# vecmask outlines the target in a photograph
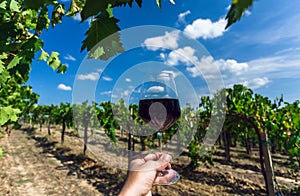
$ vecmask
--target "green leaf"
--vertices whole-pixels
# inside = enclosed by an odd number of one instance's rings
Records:
[[[17,54],[8,65],[7,67],[7,71],[8,70],[14,67],[20,62],[21,58],[21,56],[20,58]]]
[[[1,84],[6,82],[10,77],[10,76],[9,72],[5,69],[3,70],[2,71],[0,75],[0,88],[1,86],[0,90],[2,88],[1,85]]]
[[[13,106],[9,106],[5,107],[0,107],[0,126],[3,125],[9,121],[16,122],[18,119],[18,114],[19,114],[22,112],[18,109],[14,108],[11,107]]]
[[[7,1],[2,1],[0,4],[0,8],[5,10],[6,9]]]
[[[4,71],[5,67],[4,68],[3,63],[0,58],[0,74]]]
[[[104,55],[105,54],[104,49],[103,47],[96,47],[96,49],[91,52],[90,51],[89,58],[100,59],[100,57]]]
[[[161,0],[156,0],[157,5],[161,10]]]
[[[112,9],[111,4],[109,4],[107,9],[106,10],[109,15],[109,18],[112,18],[114,16],[113,13],[113,7]]]
[[[141,9],[142,6],[142,0],[135,0],[135,1]]]
[[[62,18],[64,15],[66,10],[63,4],[56,4],[52,12],[52,21],[51,19],[52,26],[53,28],[56,24],[61,23],[62,23]]]
[[[61,64],[61,63],[58,56],[59,56],[59,53],[57,52],[52,52],[50,56],[51,57],[49,57],[47,62],[50,67],[54,70],[56,70]]]
[[[95,20],[91,22],[91,26],[90,28],[86,33],[86,37],[82,44],[81,52],[85,49],[90,52],[88,57],[93,58],[98,57],[101,59],[106,60],[112,56],[120,52],[123,52],[124,50],[121,43],[119,34],[117,33],[120,29],[117,24],[119,20],[115,18],[112,17],[110,18],[106,10],[105,12],[101,13]]]
[[[4,157],[3,156],[3,152],[1,146],[0,148],[0,158]]]
[[[243,14],[248,8],[252,6],[253,2],[253,0],[232,0],[232,3],[230,8],[226,16],[227,22],[227,24],[225,28],[226,29],[232,25],[234,23],[240,20]]]
[[[34,53],[42,49],[43,45],[43,40],[39,38],[36,36],[32,36],[32,37],[28,39],[28,41],[23,44],[22,49],[25,50],[29,51],[30,52],[34,52]]]
[[[12,12],[19,12],[20,11],[19,8],[19,3],[15,0],[10,0],[8,1],[9,3],[9,7]]]
[[[43,61],[47,62],[47,60],[49,56],[49,54],[43,50],[42,51],[40,57],[38,59],[39,61],[43,60]]]
[[[62,64],[58,67],[57,72],[57,73],[61,73],[64,74],[66,72],[67,68],[68,67]]]
[[[112,7],[115,7],[126,6],[128,3],[129,7],[132,7],[133,0],[114,0],[116,1],[112,3]],[[135,1],[139,6],[140,8],[141,6],[142,0],[135,0]]]
[[[42,33],[43,28],[44,29],[48,29],[50,25],[50,20],[48,16],[48,9],[47,7],[43,7],[38,17],[38,20],[36,25],[36,29],[35,29],[38,33]]]
[[[97,14],[106,10],[110,2],[108,1],[110,0],[100,0],[102,1],[96,0],[86,0],[85,4],[82,11],[81,12],[81,16],[82,22],[89,18],[89,17],[97,15],[99,15]]]
[[[2,53],[2,55],[0,55],[0,72],[1,74],[4,70],[5,69],[3,60],[6,59],[7,59],[7,54],[6,53]]]
[[[72,2],[66,15],[70,17],[73,17],[83,9],[84,4],[84,0],[72,0]]]

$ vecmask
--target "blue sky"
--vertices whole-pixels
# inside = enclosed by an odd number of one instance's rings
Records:
[[[88,88],[95,86],[92,95],[96,101],[115,99],[119,97],[130,97],[130,95],[142,80],[146,80],[139,74],[149,62],[154,62],[172,71],[181,82],[179,87],[181,96],[194,93],[190,87],[196,88],[196,96],[209,94],[209,85],[204,83],[210,80],[216,82],[213,71],[218,68],[225,86],[230,88],[234,84],[243,84],[260,94],[268,97],[272,100],[283,95],[285,100],[291,102],[300,99],[300,92],[298,88],[300,84],[300,29],[298,24],[300,20],[300,15],[296,5],[298,1],[265,0],[255,1],[253,7],[245,14],[241,20],[225,31],[224,28],[226,24],[225,18],[230,1],[210,0],[175,0],[175,6],[167,0],[163,1],[162,12],[158,9],[155,0],[145,1],[141,10],[136,4],[131,8],[115,8],[114,16],[120,19],[119,25],[123,30],[143,25],[159,25],[171,28],[167,31],[163,27],[161,32],[151,33],[147,36],[147,32],[140,48],[133,49],[117,56],[109,62],[92,62],[85,59],[86,51],[80,53],[81,43],[84,38],[84,34],[89,26],[89,22],[79,23],[79,17],[72,18],[64,18],[63,23],[48,31],[43,34],[45,51],[59,51],[62,62],[68,65],[68,71],[62,75],[54,72],[42,62],[34,62],[28,83],[40,95],[39,104],[58,104],[62,102],[72,102],[72,96],[74,92],[74,86],[79,83]],[[193,46],[194,41],[200,43],[208,52],[200,52]],[[180,43],[179,36],[185,36],[186,40],[193,39],[195,40],[189,45],[187,40],[184,45]],[[90,96],[83,91],[77,92],[83,96]],[[150,48],[153,43],[161,45],[156,48]],[[129,43],[124,36],[124,44]],[[83,68],[84,64],[90,64]]]

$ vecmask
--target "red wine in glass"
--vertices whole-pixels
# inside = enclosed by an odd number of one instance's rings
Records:
[[[138,111],[139,115],[144,122],[148,124],[149,123],[154,128],[159,131],[162,131],[167,129],[173,125],[178,119],[179,118],[181,113],[180,111],[179,100],[175,98],[153,98],[149,99],[141,99],[139,102],[139,109]]]
[[[146,82],[142,85],[140,95],[138,113],[141,119],[147,124],[155,130],[160,133],[165,130],[172,126],[179,118],[181,114],[180,107],[173,75],[168,73],[162,73],[156,76],[155,80]],[[180,177],[176,171],[172,169],[166,169],[158,173],[157,178],[159,178],[159,185],[168,185],[176,183]],[[160,146],[160,150],[162,153],[162,146]]]

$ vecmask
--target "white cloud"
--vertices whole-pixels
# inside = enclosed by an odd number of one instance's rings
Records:
[[[192,77],[196,77],[201,76],[208,78],[214,78],[214,76],[219,69],[225,72],[229,72],[232,74],[239,75],[244,72],[248,69],[248,63],[240,63],[233,59],[229,59],[225,60],[224,59],[214,60],[212,56],[204,56],[199,60],[195,54],[195,50],[188,46],[186,47],[177,49],[172,51],[168,54],[160,54],[161,58],[164,60],[165,64],[173,66],[179,65],[183,65],[187,66],[186,70],[191,73]]]
[[[156,93],[163,92],[164,91],[164,87],[160,86],[154,86],[150,87],[147,91],[147,92],[152,93]]]
[[[165,59],[165,62],[167,65],[174,66],[179,64],[182,63],[186,65],[190,65],[194,62],[197,62],[198,60],[198,59],[195,55],[195,50],[189,46],[186,47],[177,49],[172,51],[167,55],[163,55]],[[162,58],[162,55],[161,56]]]
[[[103,68],[99,68],[98,67],[97,72],[102,73],[103,72]]]
[[[287,44],[294,47],[296,42],[300,43],[299,42],[300,29],[299,26],[300,14],[297,9],[297,6],[291,7],[291,4],[282,5],[282,9],[276,11],[276,13],[270,14],[266,11],[266,17],[263,17],[262,20],[257,23],[257,27],[254,29],[248,29],[242,32],[242,36],[238,35],[235,42],[241,43],[239,42],[250,44],[248,43],[255,44],[271,44],[273,45],[278,44],[282,45],[283,42],[285,46]],[[255,16],[250,16],[253,17]]]
[[[175,78],[180,75],[181,75],[181,72],[178,71],[178,72],[171,70],[163,70],[162,73],[164,74],[165,73],[170,74],[174,77],[172,78]]]
[[[105,91],[100,93],[102,95],[111,95],[112,93],[112,91]]]
[[[69,91],[73,90],[72,89],[71,87],[61,83],[62,84],[59,84],[57,88],[60,90]]]
[[[105,81],[112,81],[113,79],[107,76],[104,76],[103,79]]]
[[[65,57],[64,55],[64,59],[72,61],[76,61],[76,58],[69,54],[68,53]]]
[[[154,50],[153,51],[160,49],[174,49],[178,48],[178,44],[177,42],[179,38],[179,35],[180,31],[178,30],[174,30],[176,31],[168,32],[164,32],[166,33],[162,36],[160,36],[149,38],[147,38],[142,45],[143,46],[150,50]]]
[[[245,16],[250,16],[252,13],[248,10],[247,9],[244,13]]]
[[[248,70],[248,64],[246,63],[239,63],[235,60],[233,59],[229,59],[225,60],[221,59],[215,62],[217,63],[219,68],[224,71],[228,71],[234,74],[239,75],[242,73],[243,73]]]
[[[245,81],[243,84],[243,85],[248,87],[249,88],[254,90],[266,85],[267,84],[271,81],[266,77],[262,77],[264,78],[255,78],[248,81]]]
[[[126,83],[127,82],[131,82],[131,79],[129,78],[125,78]]]
[[[290,52],[286,54],[263,58],[253,60],[248,62],[249,66],[249,74],[254,74],[251,76],[260,75],[267,75],[271,78],[300,78],[300,55],[299,53],[294,51],[290,51]]]
[[[219,37],[223,35],[223,34],[226,30],[225,29],[227,22],[224,18],[219,19],[217,22],[213,22],[209,19],[200,19],[202,18],[195,20],[193,23],[185,27],[184,32],[185,35],[191,38],[196,39],[200,38],[207,39]]]
[[[188,10],[184,12],[179,14],[178,17],[178,23],[186,23],[185,18],[187,15],[191,14],[190,10]]]
[[[121,97],[126,97],[130,95],[130,91],[128,90],[126,90],[121,93]]]
[[[94,72],[86,74],[81,74],[77,76],[77,79],[80,80],[90,80],[94,81],[98,80],[100,75],[99,74],[98,72]]]
[[[192,77],[202,77],[205,79],[214,79],[219,75],[218,68],[219,70],[219,65],[218,61],[215,61],[212,56],[204,56],[193,65],[195,66],[189,66],[185,69],[190,73]]]

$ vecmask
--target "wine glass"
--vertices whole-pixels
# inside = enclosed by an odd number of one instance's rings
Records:
[[[140,93],[138,113],[141,119],[152,128],[157,131],[157,134],[160,139],[159,144],[160,152],[162,152],[162,148],[161,141],[162,132],[167,129],[171,126],[177,121],[181,114],[179,102],[177,92],[173,75],[169,73],[162,72],[152,77],[151,80],[146,82],[142,84]],[[159,185],[168,185],[176,183],[180,177],[176,171],[172,169],[166,169],[158,173],[158,177],[166,177],[166,182],[160,182]]]

